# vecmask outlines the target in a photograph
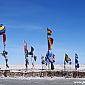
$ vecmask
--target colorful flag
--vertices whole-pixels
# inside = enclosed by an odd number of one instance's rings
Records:
[[[48,37],[48,50],[51,50],[53,42],[53,38]]]
[[[72,58],[68,58],[68,61],[70,65],[72,64],[71,59]]]
[[[47,34],[50,35],[52,34],[52,30],[47,28]]]
[[[79,68],[78,56],[79,55],[75,54],[75,67],[76,71],[78,67]]]
[[[67,54],[65,54],[65,60],[68,64],[68,59],[69,59]]]
[[[0,26],[0,34],[1,36],[4,32],[5,34],[6,28],[5,30],[5,25],[4,27],[2,23]]]
[[[25,40],[24,42],[24,50],[25,54],[27,50],[27,44]]]
[[[3,41],[5,44],[6,40],[6,35],[7,34],[3,33]]]
[[[31,52],[30,50],[29,55],[33,55],[34,48],[31,46]]]

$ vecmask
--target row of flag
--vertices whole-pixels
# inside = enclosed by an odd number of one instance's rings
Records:
[[[48,28],[47,27],[47,31],[48,45],[48,51],[51,50],[53,43],[53,38],[51,38],[52,32],[52,30]],[[5,35],[6,30],[5,26],[2,25],[4,24],[0,24],[0,35],[3,35],[3,42],[5,47],[6,37],[6,33]],[[72,62],[71,63],[71,58],[67,56],[69,55],[65,54],[65,57],[64,64],[68,63],[71,64]],[[79,55],[75,54],[75,69],[79,68],[78,56]],[[24,52],[26,53],[28,49],[27,48],[27,43],[28,42],[24,41]],[[32,55],[33,55],[34,48],[31,46],[31,51],[27,54]]]
[[[66,63],[70,64],[71,66],[72,61],[70,57],[69,58],[68,54],[65,54],[64,65],[66,65]],[[78,56],[79,55],[75,54],[75,67],[76,71],[78,67],[79,68]]]
[[[48,53],[49,55],[47,56],[48,58],[48,60],[50,60],[49,56],[50,56],[49,49],[50,50],[51,50],[53,43],[53,38],[51,38],[52,32],[52,30],[47,28],[47,32],[48,44]],[[66,63],[67,63],[71,65],[72,64],[72,60],[71,59],[68,55],[69,54],[65,54],[64,65],[65,67]],[[75,69],[79,68],[78,57],[77,53],[76,55],[75,53]]]
[[[25,54],[27,50],[28,52],[27,44],[26,40],[25,42],[24,40],[24,52]],[[29,53],[27,54],[32,55],[33,55],[34,48],[31,46],[31,49]]]
[[[34,67],[34,60],[35,62],[37,58],[38,57],[34,55],[34,49],[31,45],[31,49],[30,52],[28,52],[27,43],[28,42],[24,41],[24,49],[25,57],[26,65],[25,63],[26,69],[27,69],[29,62],[28,55],[32,55],[31,56],[32,67]]]

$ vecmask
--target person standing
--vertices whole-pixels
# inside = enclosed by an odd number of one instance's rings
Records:
[[[26,63],[25,64],[27,70],[29,64],[28,55],[28,50],[26,50],[25,55],[25,61]]]
[[[55,55],[53,54],[51,58],[51,70],[54,70],[54,64],[53,64],[55,61]]]
[[[44,56],[41,55],[41,58],[42,70],[44,70],[45,62]]]
[[[2,54],[2,56],[4,56],[6,64],[6,67],[9,68],[8,61],[8,57],[7,54],[9,53],[4,50]]]

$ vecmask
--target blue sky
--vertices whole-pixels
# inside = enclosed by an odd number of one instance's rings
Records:
[[[85,64],[84,58],[85,56],[85,37],[84,39],[85,33],[85,0],[0,0],[0,23],[2,23],[5,25],[6,29],[7,40],[6,43],[6,49],[8,52],[9,64],[23,64],[25,63],[24,54],[23,48],[24,40],[26,40],[28,44],[28,49],[29,51],[31,46],[33,46],[35,49],[35,55],[37,55],[37,60],[36,64],[40,63],[41,55],[45,55],[47,50],[47,36],[46,31],[47,27],[52,29],[53,33],[52,32],[52,36],[54,39],[54,43],[52,48],[52,52],[56,55],[56,60],[55,64],[63,64],[63,61],[65,53],[67,53],[72,59],[74,64],[74,55],[76,52],[79,56],[79,60],[80,64]],[[2,52],[3,50],[2,35],[0,38],[0,51]],[[1,55],[0,60],[0,64],[5,64],[4,59]],[[30,57],[29,55],[29,59],[30,61]]]

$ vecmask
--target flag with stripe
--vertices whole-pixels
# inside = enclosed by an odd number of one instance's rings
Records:
[[[51,50],[53,42],[53,38],[48,37],[48,50]]]
[[[0,24],[0,34],[1,36],[4,32],[5,33],[6,30],[4,25],[3,27],[3,24]]]
[[[47,28],[47,34],[50,35],[52,34],[52,30]]]

